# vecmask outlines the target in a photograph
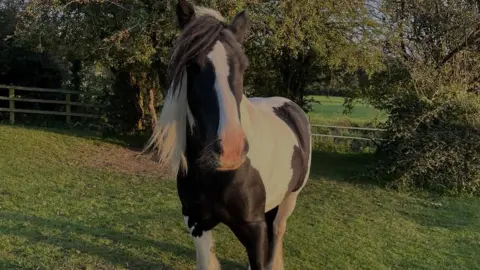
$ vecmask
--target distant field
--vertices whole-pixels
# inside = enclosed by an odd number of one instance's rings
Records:
[[[343,114],[344,108],[344,97],[311,96],[316,100],[321,102],[313,105],[313,110],[308,114],[312,124],[322,124],[340,126],[378,127],[378,125],[386,120],[387,114],[375,109],[370,105],[358,101],[354,103],[354,109],[348,114]],[[363,141],[343,138],[325,137],[315,137],[313,141],[315,149],[332,152],[372,152],[375,148],[375,144],[371,141]],[[338,136],[377,138],[381,136],[381,132],[362,131],[345,129],[328,128],[318,127],[313,127],[313,133],[320,134],[328,134]]]
[[[195,269],[195,250],[184,226],[174,181],[162,178],[162,170],[147,157],[139,158],[137,152],[84,135],[76,136],[61,130],[38,130],[0,125],[0,269]],[[480,269],[480,201],[473,198],[432,197],[424,194],[406,194],[384,189],[379,185],[362,181],[348,182],[349,177],[356,174],[370,162],[372,156],[363,154],[315,152],[312,162],[311,178],[299,198],[295,212],[289,220],[285,241],[286,270],[336,269]],[[239,242],[225,226],[219,226],[215,231],[216,251],[224,269],[247,269],[247,255]]]
[[[348,115],[343,114],[344,108],[343,104],[345,99],[342,97],[313,96],[311,96],[316,100],[320,102],[320,104],[314,104],[313,109],[309,114],[312,123],[346,123],[351,122],[361,124],[371,121],[375,119],[378,121],[384,121],[386,118],[386,114],[378,110],[367,104],[356,102],[353,111]]]

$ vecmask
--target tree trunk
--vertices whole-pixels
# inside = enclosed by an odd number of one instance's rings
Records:
[[[148,107],[151,117],[151,125],[152,129],[156,126],[157,122],[157,116],[155,106],[155,92],[154,88],[150,88],[149,91],[149,100]]]
[[[72,78],[72,84],[75,91],[80,91],[81,87],[80,88],[82,79],[80,73],[82,68],[82,64],[81,60],[77,59],[71,61],[72,67],[71,66]]]
[[[141,91],[144,89],[146,78],[146,74],[144,73],[135,74],[134,72],[130,72],[130,79],[131,85],[134,91],[135,97],[134,103],[137,111],[137,117],[135,125],[137,131],[138,130],[143,130],[143,121],[145,117],[145,113],[143,105],[144,103],[144,91]]]
[[[122,132],[131,133],[139,129],[144,128],[142,123],[144,116],[142,107],[143,101],[143,97],[141,93],[141,88],[137,85],[137,81],[133,72],[127,71],[121,71],[114,68],[110,68],[115,76],[115,80],[113,87],[114,95],[110,96],[109,108],[107,108],[107,112],[108,122],[112,125],[113,131],[124,133]]]

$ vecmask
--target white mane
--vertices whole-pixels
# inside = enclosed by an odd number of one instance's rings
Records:
[[[184,153],[186,145],[187,120],[191,130],[194,125],[194,119],[188,106],[187,97],[187,79],[186,70],[184,70],[178,86],[171,85],[164,102],[160,117],[146,146],[145,150],[154,146],[158,152],[159,159],[162,164],[168,163],[175,177],[179,171],[187,172],[188,166]],[[195,13],[197,17],[206,16],[211,16],[222,22],[225,20],[221,14],[215,10],[199,6],[195,6]],[[172,89],[172,87],[177,87],[177,89]]]
[[[169,89],[165,99],[162,111],[159,119],[151,137],[146,145],[145,150],[153,146],[157,149],[158,156],[161,164],[169,163],[172,173],[176,176],[179,171],[186,172],[189,168],[184,153],[186,145],[186,136],[187,120],[191,128],[193,128],[194,120],[189,109],[187,99],[187,78],[186,71],[184,71],[182,77],[181,83],[177,87],[177,89]]]

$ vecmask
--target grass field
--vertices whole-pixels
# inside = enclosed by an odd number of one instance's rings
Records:
[[[312,110],[308,115],[312,124],[320,124],[338,126],[376,127],[387,119],[387,114],[376,109],[371,106],[360,101],[355,101],[353,110],[349,114],[344,114],[343,97],[310,96],[320,103],[314,103]],[[323,137],[315,137],[313,142],[316,148],[326,151],[331,151],[347,153],[350,152],[373,152],[376,146],[372,141],[363,141],[343,138]],[[312,127],[313,133],[320,134],[325,134],[345,136],[371,138],[377,138],[381,137],[381,132],[362,131],[346,129],[342,129],[317,127]]]
[[[45,131],[0,125],[0,269],[194,269],[195,251],[183,225],[174,182],[160,178],[163,172],[147,158],[135,158],[136,152],[113,144],[108,144],[92,137],[72,136],[56,130]],[[386,190],[374,183],[352,182],[346,180],[369,163],[370,156],[363,154],[337,154],[316,152],[313,160],[312,177],[300,197],[297,208],[289,221],[285,244],[287,269],[480,269],[480,200],[463,198],[431,197],[425,194],[405,194]],[[220,226],[215,233],[217,252],[224,269],[246,269],[246,255],[238,242],[224,226]]]
[[[361,125],[373,121],[384,121],[386,118],[386,114],[377,110],[370,105],[357,101],[352,112],[347,115],[343,114],[344,108],[343,104],[345,99],[341,97],[314,96],[310,96],[320,103],[314,104],[312,110],[309,114],[312,123],[326,123],[330,124],[345,123],[349,124],[354,123]]]

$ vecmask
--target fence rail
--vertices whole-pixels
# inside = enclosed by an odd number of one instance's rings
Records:
[[[99,115],[84,113],[75,113],[71,111],[72,106],[76,106],[100,108],[101,106],[79,102],[71,102],[71,96],[80,94],[80,92],[71,90],[59,89],[52,89],[29,87],[6,85],[0,85],[0,91],[5,90],[9,91],[9,96],[0,96],[0,100],[9,101],[9,108],[0,107],[0,112],[9,112],[10,116],[10,123],[15,124],[15,113],[41,114],[48,115],[57,115],[66,117],[66,122],[70,125],[72,116],[77,117],[94,118],[98,118]],[[40,103],[65,105],[65,112],[57,111],[36,110],[24,109],[17,109],[15,106],[15,102],[21,102]],[[21,91],[44,92],[65,94],[65,100],[51,100],[43,99],[23,98],[15,96],[15,91]],[[345,129],[366,131],[379,132],[385,131],[384,129],[341,126],[328,125],[312,124],[311,127],[316,127],[334,129]],[[312,137],[328,137],[345,139],[362,140],[366,141],[377,140],[381,140],[383,139],[373,138],[325,134],[313,133]]]
[[[100,108],[100,106],[78,102],[72,102],[71,99],[72,95],[77,95],[81,92],[71,90],[59,89],[52,89],[6,85],[0,85],[0,90],[9,90],[9,96],[0,96],[0,100],[9,101],[9,108],[0,107],[0,112],[9,112],[11,125],[15,123],[15,113],[41,114],[48,115],[54,115],[65,116],[67,124],[71,124],[71,117],[99,118],[98,115],[86,113],[76,113],[72,112],[72,106]],[[57,111],[36,110],[24,109],[17,109],[14,102],[44,103],[49,104],[56,104],[65,105],[65,112]],[[15,97],[15,90],[21,91],[42,92],[65,94],[65,100],[58,100],[36,99]]]
[[[373,131],[386,131],[385,129],[373,128],[369,128],[355,127],[343,126],[325,125],[312,124],[311,126],[316,127],[332,128],[335,129],[347,129],[356,130]]]
[[[343,129],[356,130],[367,131],[378,132],[382,132],[386,131],[385,129],[373,128],[352,127],[346,126],[323,125],[321,125],[317,124],[313,124],[310,126],[314,127],[318,127],[334,129]],[[312,136],[315,137],[327,137],[336,138],[347,139],[360,140],[367,141],[380,140],[384,140],[380,138],[363,137],[349,136],[338,135],[326,134],[313,133]]]

